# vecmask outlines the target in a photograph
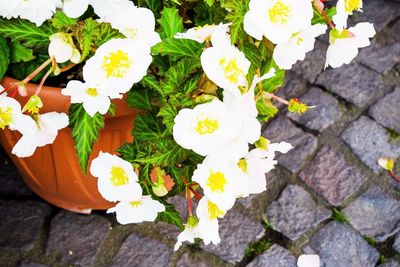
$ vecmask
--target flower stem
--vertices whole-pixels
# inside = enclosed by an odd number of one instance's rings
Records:
[[[52,67],[51,69],[49,69],[43,77],[39,85],[36,90],[34,95],[39,95],[40,92],[42,87],[43,87],[43,85],[45,81],[48,77],[53,71]]]
[[[289,101],[286,100],[271,93],[265,92],[263,93],[265,94],[273,99],[278,101],[282,103],[282,104],[289,105]]]
[[[323,10],[320,12],[323,17],[324,17],[328,24],[331,28],[331,29],[335,29],[335,27],[332,22],[329,18],[324,10]]]
[[[188,208],[189,216],[192,216],[193,214],[193,209],[191,197],[190,192],[190,190],[187,190],[191,188],[189,186],[186,190],[186,196],[188,204]]]
[[[188,188],[198,200],[201,200],[202,196],[195,190],[190,186]]]
[[[50,58],[44,62],[36,69],[30,74],[20,83],[25,84],[27,83],[38,74],[47,66],[51,63],[52,63],[53,59],[51,58]]]
[[[69,70],[75,66],[77,64],[73,63],[71,63],[66,66],[60,69],[60,72],[64,72]]]
[[[400,182],[400,176],[397,176],[393,171],[389,171],[389,172],[392,177],[393,178],[399,182]]]

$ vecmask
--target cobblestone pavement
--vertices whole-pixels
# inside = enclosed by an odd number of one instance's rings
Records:
[[[400,35],[400,2],[385,0],[370,0],[364,2],[364,12],[353,17],[354,22],[369,20],[374,22],[378,33],[370,47],[363,49],[353,63],[343,68],[323,70],[327,42],[324,38],[317,41],[315,50],[307,55],[307,59],[288,73],[286,85],[278,94],[284,97],[298,97],[304,102],[317,107],[300,117],[282,110],[279,116],[263,127],[263,134],[273,141],[289,141],[297,148],[278,158],[280,166],[267,175],[268,191],[239,201],[221,222],[220,231],[222,240],[219,246],[185,245],[177,252],[173,253],[173,246],[179,229],[162,223],[150,223],[122,226],[117,224],[113,216],[107,216],[103,211],[90,215],[81,215],[63,211],[42,201],[25,186],[4,152],[0,149],[0,266],[42,267],[49,266],[241,266],[296,267],[296,258],[303,253],[318,253],[325,267],[400,267],[400,182],[396,182],[379,168],[376,161],[379,156],[400,157]],[[184,198],[178,196],[171,199],[183,212],[186,208]]]

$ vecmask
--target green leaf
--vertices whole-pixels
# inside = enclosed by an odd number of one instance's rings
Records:
[[[273,104],[270,100],[264,99],[259,99],[256,104],[257,109],[259,113],[258,118],[264,121],[267,121],[275,116],[278,112],[279,111],[277,107],[273,105]]]
[[[9,48],[7,42],[4,38],[0,36],[0,81],[3,78],[8,68],[10,61],[10,55]]]
[[[20,41],[23,46],[36,48],[39,47],[47,47],[50,42],[49,38],[52,34],[56,32],[50,25],[46,22],[39,27],[38,28],[35,24],[23,19],[13,19],[9,20],[0,18],[0,35],[9,38],[13,41]]]
[[[153,75],[149,74],[147,76],[143,77],[141,81],[140,80],[140,84],[147,88],[152,89],[159,93],[160,95],[164,96],[164,92],[163,92],[159,83],[157,79]]]
[[[204,0],[204,1],[207,5],[211,7],[211,5],[212,7],[215,2],[215,0]]]
[[[158,214],[156,221],[161,221],[169,223],[175,225],[182,230],[184,229],[184,227],[182,221],[179,214],[176,210],[174,206],[175,205],[170,204],[165,202],[166,203],[162,203],[165,205],[165,211]]]
[[[323,15],[316,10],[315,9],[313,10],[314,14],[311,22],[313,26],[314,25],[319,23],[323,24],[327,24],[327,22]],[[336,8],[337,7],[333,7],[331,8],[324,9],[324,10],[329,18],[331,21],[333,16],[334,15],[337,13]]]
[[[106,42],[112,39],[117,38],[125,38],[125,36],[117,30],[112,28],[112,27],[110,23],[100,23],[102,24],[98,24],[98,31],[94,32],[97,34],[95,39],[93,40],[95,48],[96,47],[97,48]]]
[[[60,30],[64,28],[67,28],[73,26],[77,23],[77,19],[71,18],[66,15],[63,11],[57,11],[51,20],[52,26]]]
[[[243,52],[245,56],[251,63],[248,73],[246,77],[249,85],[250,84],[251,84],[254,78],[257,69],[260,68],[262,62],[262,58],[256,46],[246,41],[247,42],[243,42],[242,48],[242,52]]]
[[[99,134],[100,130],[104,127],[104,118],[101,114],[97,113],[92,118],[85,110],[82,104],[72,104],[69,111],[70,125],[72,129],[72,138],[73,138],[80,166],[85,174],[87,173],[88,161],[89,157],[92,152],[94,143],[97,141]]]
[[[131,143],[125,143],[116,150],[117,154],[118,152],[122,158],[127,161],[133,163],[136,156],[136,150],[133,144]]]
[[[273,68],[275,69],[275,75],[272,77],[266,80],[262,81],[262,84],[265,91],[272,93],[276,91],[279,87],[283,86],[283,85],[285,81],[285,70],[280,69],[276,64],[273,59],[272,59],[267,62],[267,64],[263,65],[261,75],[262,75],[268,72]]]
[[[174,124],[174,120],[177,114],[177,109],[170,105],[165,105],[167,106],[162,107],[157,115],[157,116],[162,118],[162,121],[163,123],[166,127],[168,132],[172,134],[172,129]]]
[[[159,55],[164,55],[171,56],[175,60],[182,58],[200,58],[201,52],[202,54],[202,49],[201,44],[193,40],[181,39],[174,39],[166,39],[156,45],[152,47],[152,53],[156,55],[161,54]]]
[[[189,79],[190,80],[185,81],[181,90],[184,94],[184,95],[188,95],[189,94],[195,90],[198,89],[199,85],[199,81],[201,77],[203,74],[199,73],[201,74],[193,75],[193,78]]]
[[[182,19],[179,15],[179,10],[175,8],[164,8],[162,12],[161,13],[161,17],[158,21],[160,25],[160,35],[161,39],[175,38],[174,37],[174,35],[178,32],[182,32],[184,29]]]
[[[160,139],[154,144],[157,150],[146,157],[142,157],[135,159],[135,163],[136,162],[144,164],[149,164],[161,166],[173,166],[178,163],[182,162],[187,156],[190,151],[183,148],[177,144],[172,140],[168,138],[169,139]],[[153,141],[157,141],[154,138]]]
[[[142,141],[152,141],[157,139],[160,138],[163,132],[164,128],[161,123],[158,119],[153,117],[152,115],[148,114],[143,115],[139,113],[136,117],[135,121],[134,126],[131,133],[135,140]]]
[[[33,54],[33,50],[29,48],[27,48],[23,46],[17,41],[13,42],[11,42],[10,51],[10,61],[13,63],[24,62],[28,62],[36,58]]]
[[[169,70],[165,73],[166,79],[161,82],[162,89],[165,94],[170,94],[175,91],[179,90],[181,84],[185,82],[185,77],[191,74],[198,68],[201,66],[200,60],[196,58],[185,58],[180,61],[175,65],[169,68]]]
[[[226,20],[227,20],[233,23],[232,24],[230,28],[231,40],[232,44],[235,44],[240,38],[244,33],[243,24],[244,17],[248,10],[248,6],[249,0],[224,0],[222,6],[226,9],[230,11],[230,13],[226,16]]]
[[[183,181],[182,180],[182,169],[175,167],[168,167],[164,169],[172,178],[175,184],[172,189],[169,193],[168,195],[171,196],[175,195],[181,192],[185,189],[185,185]],[[186,166],[185,169],[187,168]]]
[[[128,92],[128,96],[126,100],[127,104],[131,107],[144,110],[149,111],[152,109],[150,92],[144,88],[136,85]]]
[[[46,61],[49,57],[50,56],[46,55],[39,54],[34,60],[30,61],[29,60],[29,64],[23,62],[11,64],[10,67],[11,75],[15,78],[19,80],[22,80],[26,77],[42,64],[42,63]],[[48,69],[46,68],[45,68],[37,75],[33,78],[32,77],[32,82],[35,82],[40,80],[44,76]]]
[[[81,60],[84,60],[89,54],[91,50],[93,43],[93,42],[99,34],[99,32],[98,23],[91,18],[88,19],[84,21],[84,28],[82,28],[78,39],[81,52]]]

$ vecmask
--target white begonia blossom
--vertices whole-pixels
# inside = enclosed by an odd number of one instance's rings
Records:
[[[23,19],[26,19],[36,24],[36,26],[40,26],[43,22],[52,17],[56,10],[56,2],[53,0],[15,0],[11,1],[0,1],[0,15],[8,19],[15,18],[19,17]]]
[[[273,52],[273,58],[275,62],[279,68],[288,70],[292,68],[292,65],[296,63],[299,60],[304,60],[306,53],[310,51],[314,48],[315,38],[324,33],[325,33],[327,26],[324,24],[317,24],[311,26],[296,33],[292,35],[288,42],[286,43],[277,44]]]
[[[111,102],[108,94],[108,90],[98,85],[91,83],[87,82],[83,83],[79,81],[75,80],[68,81],[68,83],[66,88],[61,91],[62,95],[71,96],[71,103],[83,103],[83,106],[86,112],[92,117],[98,112],[103,115],[106,114],[109,109]]]
[[[11,152],[19,157],[28,157],[32,155],[35,151],[37,147],[42,147],[48,144],[53,143],[56,138],[58,131],[68,126],[69,120],[67,114],[63,113],[53,112],[48,113],[39,115],[36,123],[30,123],[31,127],[22,131],[18,129],[22,134],[22,136],[13,148]]]
[[[220,151],[240,133],[241,129],[241,125],[237,123],[237,118],[239,115],[237,112],[229,111],[226,106],[220,100],[216,99],[211,102],[198,105],[192,109],[187,108],[180,110],[174,120],[173,133],[174,140],[181,146],[187,149],[191,149],[198,154],[205,156]]]
[[[155,221],[156,218],[159,212],[165,211],[165,206],[161,204],[161,203],[157,201],[152,199],[150,195],[145,195],[135,200],[127,201],[122,201],[118,203],[115,207],[108,209],[107,213],[115,212],[117,221],[121,224],[138,223],[148,221]]]
[[[212,243],[216,245],[220,242],[219,229],[218,218],[222,218],[226,214],[226,210],[221,209],[217,204],[211,201],[207,196],[203,196],[199,202],[196,211],[196,213],[199,219],[198,225],[198,229],[200,238],[202,238],[205,245]]]
[[[100,21],[105,22],[109,22],[112,18],[110,17],[117,16],[121,10],[125,10],[131,8],[129,7],[135,4],[132,1],[128,0],[90,0],[90,4],[93,8],[95,13],[100,17]]]
[[[181,247],[182,243],[186,241],[190,243],[194,243],[194,239],[197,238],[201,238],[201,234],[199,226],[199,225],[198,221],[194,226],[192,226],[188,224],[185,225],[185,229],[178,235],[177,240],[177,241],[174,247],[174,251],[176,251]]]
[[[68,34],[63,33],[59,32],[61,33],[56,33],[50,36],[50,43],[48,49],[48,53],[50,56],[54,56],[57,63],[63,63],[69,60],[74,63],[79,63],[80,59],[80,53],[75,47],[72,40],[71,36]]]
[[[222,35],[227,34],[222,31],[220,36],[213,33],[212,38],[213,47],[208,48],[203,51],[201,55],[201,64],[204,71],[208,78],[220,87],[231,92],[236,95],[240,95],[241,93],[239,87],[242,86],[247,86],[246,76],[251,64],[250,62],[241,51],[234,46],[230,45],[230,41],[228,40]]]
[[[103,198],[111,202],[120,201],[137,201],[142,195],[142,190],[138,182],[138,177],[133,168],[132,164],[122,159],[115,155],[112,155],[108,153],[104,153],[100,151],[98,157],[93,160],[90,167],[90,173],[94,176],[98,178],[98,189]]]
[[[330,36],[330,44],[327,50],[325,68],[329,66],[336,68],[341,66],[344,64],[348,64],[357,56],[358,52],[358,48],[367,47],[370,43],[369,38],[372,38],[376,34],[373,24],[366,22],[362,22],[364,23],[359,23],[353,27],[349,28],[348,30],[344,29],[341,31],[336,30],[332,30]]]
[[[62,8],[66,15],[71,18],[77,18],[84,14],[88,7],[90,0],[63,0],[63,3]]]
[[[21,107],[18,101],[13,98],[6,96],[6,92],[3,93],[4,88],[0,85],[0,129],[4,130],[6,126],[11,130],[17,130],[23,134],[28,132],[28,134],[33,132],[34,127],[36,127],[36,123],[29,116],[22,114]]]
[[[337,14],[333,15],[332,20],[334,21],[336,28],[340,29],[347,28],[347,22],[348,16],[353,14],[353,11],[362,11],[362,0],[338,0],[336,7],[336,13]]]
[[[313,15],[313,10],[311,0],[251,0],[249,3],[249,9],[244,18],[244,30],[250,35],[259,40],[264,36],[275,44],[279,44],[288,42],[292,35],[297,32],[310,26]]]
[[[236,197],[243,182],[243,175],[240,169],[234,162],[224,158],[222,158],[218,155],[212,155],[205,158],[202,163],[197,165],[197,169],[193,172],[192,181],[197,182],[202,187],[204,194],[209,200],[217,205],[221,210],[228,210],[234,205]],[[199,218],[201,217],[198,213]]]
[[[300,255],[297,262],[297,266],[300,267],[320,267],[320,259],[318,255],[310,254],[302,254],[304,255]]]
[[[191,28],[189,29],[184,33],[176,33],[174,37],[174,38],[179,39],[188,39],[196,41],[200,43],[202,43],[207,40],[210,40],[212,34],[218,29],[222,28],[222,31],[227,32],[231,23],[223,24],[221,23],[217,25],[207,25],[196,27]]]
[[[101,84],[105,87],[113,88],[115,92],[122,93],[129,91],[133,84],[140,81],[146,74],[149,66],[151,64],[152,58],[150,54],[150,47],[142,41],[134,41],[127,39],[112,39],[99,47],[96,52],[95,55],[88,60],[83,68],[83,77],[85,81]]]

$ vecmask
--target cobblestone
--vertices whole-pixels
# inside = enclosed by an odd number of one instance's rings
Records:
[[[390,128],[394,130],[398,133],[400,133],[400,110],[398,106],[400,102],[400,87],[397,87],[394,91],[388,94],[383,98],[378,101],[377,103],[370,108],[369,113],[376,121],[385,127]],[[399,53],[400,56],[400,50]]]
[[[322,73],[318,78],[317,83],[322,85],[330,91],[342,97],[347,101],[360,107],[364,107],[373,102],[378,97],[380,93],[385,87],[382,76],[375,72],[367,68],[356,63],[351,63],[351,64],[343,66],[339,68],[329,69]]]
[[[105,218],[94,215],[81,215],[63,211],[56,215],[54,219],[51,222],[49,238],[47,244],[46,253],[50,254],[54,253],[61,256],[62,261],[67,263],[85,266],[89,266],[94,264],[95,256],[111,225]]]
[[[260,238],[265,234],[265,230],[260,223],[251,219],[247,216],[235,209],[231,209],[220,221],[219,231],[220,231],[221,242],[216,246],[212,244],[206,246],[202,245],[200,246],[205,250],[215,255],[230,263],[238,263],[244,256],[245,250],[251,242]]]
[[[317,206],[307,191],[300,187],[295,185],[288,185],[281,194],[278,200],[269,205],[266,212],[268,220],[274,230],[277,230],[292,240],[295,240],[306,232],[331,216],[331,211],[325,208]]]
[[[332,206],[340,206],[342,202],[358,189],[367,178],[357,169],[347,163],[343,157],[328,146],[323,146],[318,153],[308,168],[300,173],[300,178],[312,189],[328,201]]]
[[[391,197],[378,187],[373,187],[344,209],[344,212],[350,223],[353,227],[363,235],[370,237],[379,242],[382,242],[400,230],[400,202]],[[368,220],[364,219],[368,217]]]
[[[49,206],[43,203],[37,202],[6,201],[0,200],[0,216],[1,220],[0,227],[0,247],[4,247],[25,250],[23,251],[28,251],[32,249],[35,241],[38,237],[43,226],[46,218],[49,214],[51,210]]]
[[[400,267],[400,263],[397,261],[393,259],[390,259],[388,260],[384,263],[378,266],[379,267]]]
[[[326,93],[320,89],[313,87],[304,95],[299,98],[301,102],[306,104],[310,106],[315,106],[315,108],[309,110],[305,113],[301,115],[294,113],[288,113],[288,117],[312,130],[317,130],[321,131],[325,129],[336,121],[341,117],[342,113],[339,108],[339,102],[333,97],[330,94]]]
[[[279,164],[283,166],[292,172],[297,172],[304,164],[310,155],[316,150],[317,146],[317,138],[313,135],[305,132],[298,128],[286,118],[282,116],[280,116],[269,125],[263,133],[263,137],[264,136],[273,142],[285,141],[290,143],[295,147],[287,153],[282,155],[278,155],[277,159]]]
[[[18,267],[47,267],[47,265],[36,263],[26,260],[22,262],[21,262]]]
[[[198,257],[193,256],[193,255],[188,253],[184,253],[177,262],[176,267],[188,267],[192,266],[201,267],[212,267],[213,265],[203,260]]]
[[[365,164],[371,169],[378,173],[381,169],[377,163],[377,159],[380,157],[384,157],[397,158],[400,154],[400,148],[398,145],[390,143],[390,135],[386,129],[367,117],[361,116],[360,118],[349,125],[341,135],[342,140],[349,145],[352,150],[360,159]]]
[[[395,241],[393,245],[393,249],[395,249],[399,254],[400,252],[400,232],[396,235],[395,240]]]
[[[372,247],[358,234],[348,226],[337,222],[330,222],[329,224],[317,232],[312,238],[309,244],[303,249],[307,253],[315,253],[319,255],[321,260],[321,266],[328,267],[374,267],[379,258],[379,253]]]
[[[132,233],[126,239],[123,243],[117,254],[114,258],[110,266],[113,267],[128,266],[132,267],[153,266],[161,267],[165,266],[169,266],[170,259],[173,253],[173,248],[166,245],[156,240],[146,237],[142,236]]]
[[[282,267],[296,267],[297,265],[297,261],[287,250],[282,247],[278,245],[272,245],[267,251],[260,255],[250,263],[246,266],[249,267],[263,267],[267,266]]]

